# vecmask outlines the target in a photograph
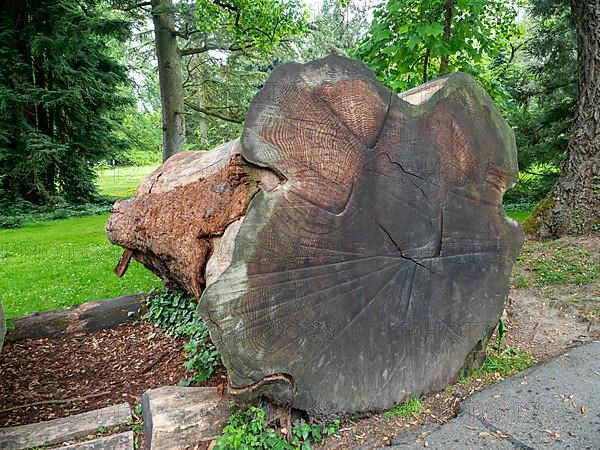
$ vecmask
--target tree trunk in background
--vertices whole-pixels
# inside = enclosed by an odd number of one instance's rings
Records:
[[[163,134],[163,161],[182,150],[185,142],[185,122],[183,92],[181,76],[180,56],[177,45],[175,22],[172,0],[151,0],[157,57],[158,63],[159,78],[162,112]]]
[[[562,163],[560,178],[548,197],[538,207],[530,221],[542,237],[557,237],[565,235],[580,234],[596,230],[600,227],[600,0],[571,0],[571,6],[573,19],[577,30],[578,46],[579,88],[576,111],[568,149],[568,158]]]
[[[452,16],[454,0],[446,0],[444,3],[444,30],[443,39],[445,43],[449,43],[451,34],[451,30]],[[445,75],[448,69],[449,61],[449,55],[443,55],[441,58],[439,76]]]

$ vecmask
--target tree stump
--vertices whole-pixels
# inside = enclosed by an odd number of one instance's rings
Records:
[[[510,270],[523,242],[519,225],[506,217],[502,207],[502,195],[518,176],[513,133],[481,86],[469,75],[456,73],[396,96],[384,88],[363,63],[333,56],[304,65],[292,63],[277,67],[249,108],[240,145],[234,143],[237,154],[209,178],[166,191],[143,184],[133,200],[119,204],[109,226],[109,239],[133,250],[133,255],[171,282],[200,296],[199,310],[227,369],[233,393],[261,394],[321,417],[389,408],[408,397],[438,390],[457,377],[467,356],[498,323],[507,295]],[[192,156],[175,156],[149,182],[157,186],[170,170],[193,173],[187,165]],[[240,185],[228,180],[232,190],[212,193],[217,182],[229,177],[233,163]],[[203,210],[229,211],[207,225]]]

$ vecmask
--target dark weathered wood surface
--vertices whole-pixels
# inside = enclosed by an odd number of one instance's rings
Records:
[[[52,337],[60,333],[74,333],[84,331],[93,331],[114,328],[122,323],[138,321],[147,310],[141,301],[144,297],[141,293],[114,298],[88,302],[63,309],[40,312],[13,319],[14,326],[8,332],[6,336],[7,342],[13,342],[25,339],[36,339]]]
[[[285,183],[270,192],[258,190],[245,213],[226,270],[204,292],[199,307],[226,366],[233,386],[262,389],[264,378],[278,374],[291,381],[290,389],[264,390],[285,402],[293,392],[292,405],[318,416],[388,408],[410,396],[441,389],[458,374],[466,357],[484,335],[497,324],[506,298],[511,267],[523,241],[519,226],[505,216],[501,204],[503,193],[518,176],[513,133],[480,85],[470,76],[458,73],[396,97],[386,90],[362,63],[334,56],[305,65],[286,64],[277,68],[250,106],[243,134],[241,156],[254,165],[267,168],[285,178]]]
[[[14,450],[36,448],[58,444],[68,441],[85,437],[97,433],[100,426],[109,429],[116,426],[125,424],[131,420],[131,410],[129,404],[123,403],[117,405],[109,406],[101,409],[66,417],[33,424],[12,427],[0,428],[0,450]]]

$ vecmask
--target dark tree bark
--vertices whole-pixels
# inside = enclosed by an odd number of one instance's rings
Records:
[[[185,152],[168,161],[144,182],[132,200],[119,203],[108,225],[108,239],[132,250],[134,256],[170,282],[201,297],[199,308],[228,371],[233,394],[263,395],[320,416],[386,409],[408,397],[441,389],[458,376],[468,356],[494,328],[502,314],[511,268],[522,242],[521,228],[502,213],[502,195],[517,177],[514,135],[480,85],[469,75],[457,73],[397,96],[385,89],[367,67],[356,61],[334,56],[304,65],[290,63],[277,67],[250,107],[240,145],[234,142],[197,157]]]
[[[445,0],[444,5],[444,29],[443,38],[444,42],[449,43],[451,35],[451,27],[452,23],[453,11],[454,0]],[[448,70],[449,60],[449,55],[443,55],[441,58],[439,76],[442,76],[446,74]]]
[[[163,161],[183,150],[185,139],[185,125],[184,102],[181,72],[180,54],[178,49],[173,4],[172,0],[152,0],[151,2],[159,76],[162,114],[163,134]]]
[[[534,233],[539,230],[541,237],[556,237],[567,235],[580,234],[600,229],[600,2],[596,0],[572,0],[571,5],[573,19],[576,27],[578,42],[579,89],[573,126],[567,152],[568,156],[561,166],[561,173],[556,185],[547,198],[538,206],[529,220],[530,228]]]

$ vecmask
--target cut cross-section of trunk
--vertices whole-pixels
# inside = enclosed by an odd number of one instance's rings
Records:
[[[133,199],[118,203],[107,227],[110,240],[128,249],[117,269],[122,274],[131,255],[171,284],[200,297],[199,308],[228,371],[232,393],[250,398],[261,395],[321,417],[387,408],[409,397],[440,389],[458,376],[467,356],[498,323],[507,294],[510,270],[523,242],[519,224],[507,218],[501,206],[504,192],[518,176],[513,133],[481,86],[471,76],[456,73],[396,96],[384,88],[367,67],[356,61],[333,56],[304,65],[287,64],[277,67],[249,109],[242,138],[205,153],[186,152],[172,157],[143,183]]]
[[[334,56],[304,65],[286,64],[277,68],[250,106],[242,138],[242,158],[279,174],[288,180],[281,189],[256,193],[238,230],[229,266],[202,296],[199,309],[206,321],[235,388],[261,388],[261,381],[277,374],[286,376],[294,386],[280,399],[294,392],[293,405],[319,416],[389,408],[406,397],[440,389],[458,375],[469,352],[495,326],[503,310],[511,267],[523,241],[519,226],[505,216],[502,207],[503,192],[515,181],[517,170],[514,136],[487,94],[472,77],[458,73],[395,97],[385,89],[362,63]]]

